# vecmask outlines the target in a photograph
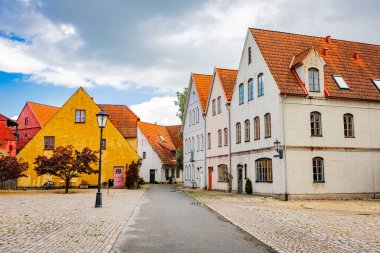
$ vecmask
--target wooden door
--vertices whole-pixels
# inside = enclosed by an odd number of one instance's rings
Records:
[[[155,181],[155,171],[156,170],[152,169],[150,171],[150,183],[154,183]]]
[[[122,188],[123,186],[123,167],[114,167],[114,188]]]
[[[209,167],[208,170],[208,174],[209,184],[209,188],[208,186],[209,191],[212,191],[212,167]]]

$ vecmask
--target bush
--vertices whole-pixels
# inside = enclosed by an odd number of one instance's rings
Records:
[[[250,179],[247,179],[245,185],[245,190],[247,194],[252,194],[252,183]]]
[[[125,184],[128,189],[134,189],[138,188],[139,174],[139,164],[135,163],[132,160],[132,164],[129,165],[129,169],[126,172],[126,180]]]
[[[138,181],[138,188],[142,188],[140,187],[145,184],[145,181],[141,176]]]

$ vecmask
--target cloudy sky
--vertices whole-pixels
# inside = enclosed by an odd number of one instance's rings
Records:
[[[175,92],[181,90],[188,85],[190,72],[211,74],[214,67],[237,68],[248,26],[253,27],[319,36],[330,35],[334,38],[380,44],[380,15],[380,1],[340,1],[252,0],[248,1],[166,0],[133,1],[123,0],[0,0],[0,113],[10,117],[18,115],[26,101],[31,101],[60,106],[82,85],[97,103],[127,104],[145,121],[169,124],[180,123],[176,117]]]

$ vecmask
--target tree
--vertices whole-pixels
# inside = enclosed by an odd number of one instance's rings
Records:
[[[139,169],[140,165],[138,163],[134,163],[132,160],[132,164],[130,164],[128,169],[126,172],[126,180],[125,184],[128,189],[135,189],[138,187],[139,173]]]
[[[29,164],[21,159],[18,160],[17,158],[8,156],[0,156],[0,182],[4,182],[8,180],[13,180],[17,179],[21,177],[28,177],[23,173],[28,169],[29,165]]]
[[[176,152],[176,169],[182,170],[183,168],[183,148],[178,148]]]
[[[174,102],[177,107],[178,105],[178,111],[176,115],[183,121],[184,112],[185,108],[188,91],[188,88],[184,88],[183,92],[177,92],[176,94],[177,98],[178,99]]]
[[[34,169],[37,173],[38,177],[39,176],[47,174],[55,176],[60,178],[65,181],[65,193],[68,193],[68,191],[71,179],[80,177],[81,174],[92,174],[98,173],[98,170],[93,169],[91,166],[96,164],[98,160],[96,153],[86,146],[82,151],[74,150],[74,146],[70,145],[65,147],[61,146],[56,148],[53,152],[52,156],[49,158],[45,156],[36,156],[34,164],[36,165]]]
[[[245,186],[245,190],[247,194],[252,194],[252,183],[250,179],[248,178],[246,181]]]

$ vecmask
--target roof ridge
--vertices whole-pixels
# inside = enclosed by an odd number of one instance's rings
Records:
[[[215,69],[223,70],[227,70],[238,71],[238,69],[225,68],[215,67]]]
[[[261,28],[249,27],[250,30],[257,30],[271,32],[281,33],[284,34],[288,34],[302,36],[314,38],[318,38],[322,39],[326,37],[309,35],[296,33],[280,31],[276,30],[263,29]],[[340,41],[354,43],[363,44],[367,45],[378,46],[380,47],[380,44],[376,44],[363,42],[348,40],[338,39],[334,37],[333,36],[332,41]]]
[[[30,103],[39,105],[51,107],[59,108],[61,107],[50,105],[44,104],[36,102],[28,101],[26,102],[29,103],[30,105]]]

